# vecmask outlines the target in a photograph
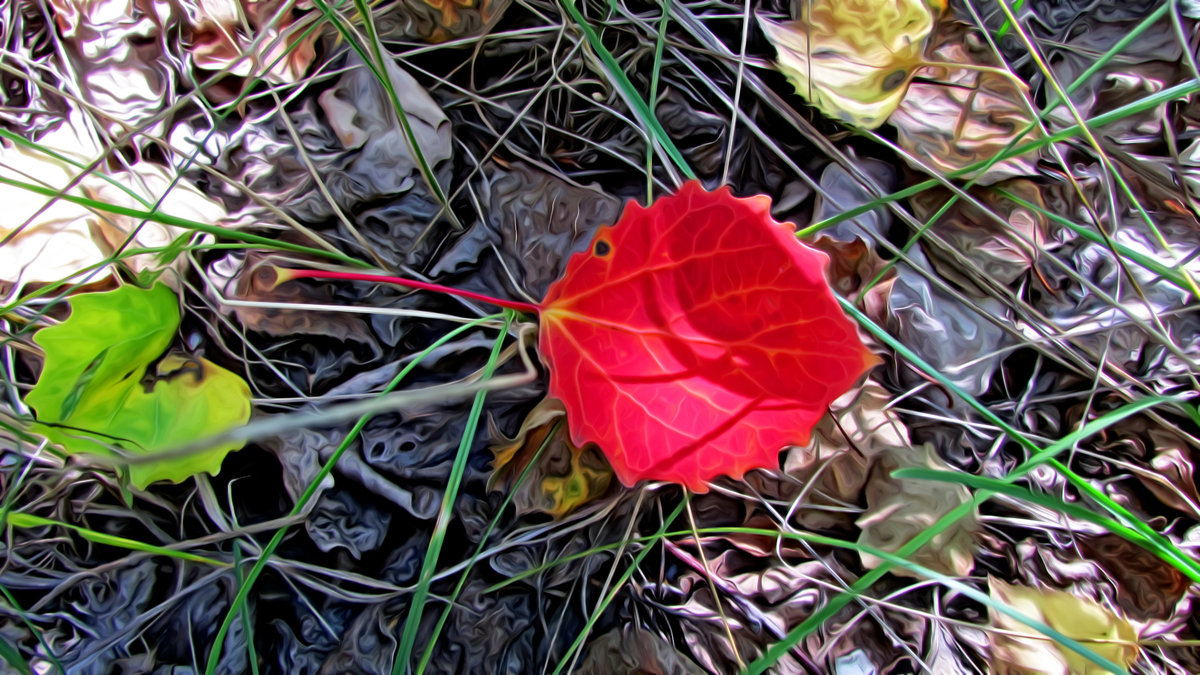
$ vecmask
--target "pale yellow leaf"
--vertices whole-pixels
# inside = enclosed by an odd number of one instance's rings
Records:
[[[779,68],[810,103],[831,117],[860,128],[873,129],[882,125],[899,104],[915,71],[922,65],[925,43],[933,28],[938,7],[932,8],[921,0],[814,0],[800,4],[804,15],[797,21],[781,24],[760,18],[760,24],[777,51]]]
[[[1079,642],[1112,662],[1129,668],[1138,656],[1137,633],[1129,622],[1094,601],[1077,597],[1067,592],[1010,585],[996,578],[989,578],[991,596],[994,600]],[[1061,646],[1049,637],[1000,612],[991,611],[992,626],[1000,630],[990,633],[993,671],[999,674],[1031,673],[1100,675],[1107,672],[1072,650]]]

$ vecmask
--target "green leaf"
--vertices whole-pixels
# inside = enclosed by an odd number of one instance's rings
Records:
[[[177,297],[168,287],[158,284],[148,290],[127,286],[109,292],[74,295],[71,315],[61,324],[41,330],[34,339],[46,352],[42,375],[24,400],[36,413],[40,431],[70,454],[86,453],[111,457],[118,456],[115,447],[135,455],[151,455],[157,450],[244,424],[250,416],[249,388],[240,377],[208,361],[178,353],[163,354],[174,337],[180,321]],[[224,456],[244,443],[230,443],[188,455],[131,463],[130,482],[139,489],[161,479],[179,482],[199,472],[217,473]]]

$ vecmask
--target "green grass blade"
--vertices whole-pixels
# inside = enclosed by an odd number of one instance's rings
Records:
[[[664,46],[665,46],[668,21],[670,14],[670,0],[662,0],[662,11],[658,25],[648,99],[648,113],[656,119],[656,107]],[[653,186],[653,165],[654,147],[653,143],[648,143],[646,150],[646,163],[645,168],[647,192],[646,197],[646,204],[652,203],[654,197]]]
[[[409,148],[418,163],[424,181],[455,228],[461,230],[463,226],[450,206],[449,201],[426,158],[413,130],[404,107],[386,70],[384,53],[376,32],[369,6],[361,0],[353,0],[367,30],[372,53],[368,52],[358,41],[356,35],[337,12],[324,0],[313,0],[315,5],[369,69],[386,92],[396,113]]]
[[[55,653],[46,642],[40,629],[29,620],[27,614],[6,586],[0,584],[0,593],[13,611],[18,615],[25,626],[36,638],[45,656],[58,673],[66,673],[66,669]]]
[[[500,518],[514,499],[518,491],[531,473],[544,452],[559,432],[563,424],[563,419],[559,419],[552,427],[505,496],[468,561],[455,587],[449,596],[446,605],[437,621],[419,662],[417,670],[418,675],[424,673],[432,657],[437,640],[454,607],[454,603],[465,586],[477,560],[483,552],[486,544],[499,522]]]
[[[248,602],[243,604],[240,614],[246,643],[247,655],[251,670],[251,675],[259,675],[258,660],[255,645],[254,623],[250,614]],[[241,587],[245,582],[245,578],[242,572],[242,551],[241,542],[234,542],[234,569],[238,586]]]
[[[1050,459],[1047,463],[1062,475],[1082,493],[1088,496],[1107,511],[1142,535],[1152,545],[1145,547],[1161,556],[1168,556],[1168,562],[1181,567],[1182,572],[1200,583],[1200,562],[1154,530],[1141,518],[1137,516],[1077,474],[1057,459]]]
[[[1190,80],[1147,96],[1085,121],[1088,129],[1097,129],[1173,100],[1186,97],[1200,91],[1200,81]],[[820,221],[798,231],[796,236],[807,237],[829,227],[941,185],[942,179],[929,179],[881,197]],[[953,180],[969,175],[999,161],[1024,154],[1074,137],[1082,132],[1081,125],[1073,125],[1055,133],[1017,146],[999,153],[993,157],[944,174],[943,180]]]
[[[998,30],[997,35],[998,37],[1002,37],[1008,33],[1012,26],[1007,17],[1004,22]],[[1018,12],[1024,3],[1024,0],[1016,0],[1013,4],[1013,10]]]
[[[1191,289],[1178,269],[1165,265],[1153,258],[1111,239],[1106,240],[1104,236],[1090,228],[1082,226],[1067,218],[1048,210],[1041,206],[1028,201],[1002,188],[997,188],[996,192],[1011,201],[1071,230],[1075,234],[1098,244],[1109,245],[1122,257],[1132,261],[1136,264],[1161,276],[1182,290],[1190,293]]]
[[[580,649],[603,612],[617,595],[639,567],[642,561],[654,547],[647,545],[636,554],[633,561],[597,606],[589,617],[583,628],[565,653],[552,675],[559,675],[573,660],[576,652]],[[672,512],[663,521],[654,539],[661,538],[677,518],[683,511],[686,502],[681,501]]]
[[[1020,444],[1030,452],[1030,458],[1014,469],[1005,479],[1011,482],[1087,437],[1134,413],[1159,405],[1171,404],[1180,405],[1176,398],[1154,397],[1134,402],[1094,420],[1045,449],[1041,448],[972,397],[880,327],[845,299],[839,298],[844,311],[899,354],[966,401],[984,417],[1003,431],[1012,440]],[[772,645],[746,669],[748,673],[761,673],[775,663],[795,645],[821,626],[847,604],[864,593],[890,569],[892,565],[885,557],[885,563],[868,572],[850,586],[848,590],[836,596],[790,631],[784,639]],[[975,494],[972,500],[959,505],[899,549],[895,554],[901,558],[909,557],[939,534],[991,497],[989,491],[980,491]]]
[[[337,252],[280,241],[267,237],[256,235],[155,211],[146,211],[102,202],[81,196],[66,194],[52,188],[22,181],[0,175],[0,183],[24,189],[34,193],[80,205],[98,212],[125,216],[189,230],[210,234],[224,238],[257,245],[267,249],[291,251],[335,260],[356,267],[370,267],[361,261]]]
[[[688,179],[695,179],[697,176],[654,114],[595,31],[576,6],[574,0],[560,0],[561,5],[575,24],[583,33],[589,46],[599,59],[609,77],[644,128],[650,132],[651,141],[658,144],[680,172]]]
[[[1169,257],[1178,261],[1178,256],[1157,225],[1142,205],[1140,200],[1093,133],[1084,122],[1081,113],[1069,99],[1068,94],[1058,82],[1054,72],[1044,60],[1033,41],[1022,27],[1017,23],[1014,15],[1005,0],[1000,0],[997,6],[1013,23],[1016,33],[1025,44],[1031,58],[1045,78],[1045,82],[1069,110],[1072,116],[1080,127],[1083,136],[1100,163],[1120,189],[1121,193],[1146,225],[1153,235],[1159,246]],[[1191,276],[1186,269],[1181,269],[1193,295],[1200,298],[1200,287]],[[1136,286],[1136,279],[1130,278],[1131,282]],[[1095,224],[1100,228],[1100,223],[1098,219]]]
[[[0,137],[13,143],[37,152],[57,161],[71,166],[82,171],[93,171],[93,168],[47,147],[4,129],[0,129]],[[145,199],[138,193],[106,173],[95,171],[93,175],[103,180],[123,192],[132,199],[148,209],[153,209],[153,204]]]
[[[1132,402],[1088,422],[1078,429],[1070,433],[1034,454],[1007,476],[1006,480],[1013,481],[1033,468],[1055,457],[1071,447],[1125,419],[1149,409],[1166,405],[1172,405],[1182,408],[1190,407],[1187,403],[1175,397],[1165,396],[1150,396]]]
[[[452,468],[446,489],[414,593],[406,616],[392,669],[394,675],[406,669],[410,660],[425,603],[428,597],[446,534],[453,516],[453,511],[483,408],[487,391],[481,390],[475,395]],[[505,310],[504,326],[492,347],[492,352],[482,372],[481,379],[486,381],[493,375],[506,336],[516,313],[512,310]]]
[[[1077,653],[1097,665],[1113,673],[1128,673],[1127,669],[1098,654],[1080,642],[1063,634],[1047,625],[992,599],[988,594],[981,592],[970,585],[909,560],[905,556],[856,543],[808,533],[786,532],[762,529],[729,527],[725,528],[707,528],[701,531],[707,534],[747,534],[779,537],[856,551],[880,558],[890,567],[902,567],[973,599],[981,604],[1004,614],[1052,639],[1063,646]],[[757,661],[744,669],[744,673],[761,673],[766,668],[757,666]]]
[[[1142,21],[1112,47],[1089,65],[1065,90],[1070,94],[1087,82],[1090,78],[1119,54],[1138,37],[1164,16],[1168,5],[1164,5]],[[1048,117],[1050,113],[1064,102],[1058,98],[1053,98],[1038,115],[1038,120],[1029,124],[1012,138],[1001,151],[984,161],[979,170],[980,176],[1003,159],[1013,150]],[[960,199],[960,195],[955,193],[922,226],[900,250],[906,253],[912,245]],[[889,261],[879,273],[864,288],[861,293],[864,294],[878,283],[893,265],[895,261]],[[977,178],[973,178],[964,183],[963,190],[968,189],[976,183]],[[1104,238],[1100,237],[1103,244]]]
[[[80,535],[83,539],[99,544],[111,546],[137,552],[163,556],[220,567],[230,567],[227,563],[179,550],[155,545],[97,531],[76,525],[16,511],[9,511],[4,517],[4,523],[19,528],[30,528],[47,526],[68,529]]]
[[[918,467],[905,467],[892,472],[892,476],[899,479],[926,480],[962,485],[978,490],[985,490],[998,494],[1002,494],[1056,511],[1077,519],[1093,523],[1154,553],[1194,581],[1200,584],[1200,566],[1172,543],[1163,537],[1149,538],[1137,529],[1092,511],[1078,504],[1070,503],[1049,495],[1034,492],[1028,488],[1005,480],[956,472],[935,470]]]
[[[270,558],[291,528],[283,527],[276,531],[238,588],[237,592],[214,638],[209,652],[205,671],[206,675],[214,675],[217,671],[225,638],[232,624],[246,602],[255,582],[265,568]],[[373,416],[364,414],[354,425],[298,499],[289,514],[290,518],[302,513],[316,493],[320,485]],[[389,393],[397,387],[407,375],[435,350],[461,334],[482,324],[497,319],[494,315],[474,320],[448,332],[422,351],[395,376],[382,390],[381,395]]]

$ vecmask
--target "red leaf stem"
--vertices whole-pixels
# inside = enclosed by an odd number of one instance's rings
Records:
[[[530,314],[539,314],[540,306],[525,302],[501,299],[477,293],[436,284],[418,281],[401,277],[361,273],[328,271],[320,270],[275,268],[278,283],[304,278],[361,281],[384,283],[421,290],[432,291],[466,298]]]

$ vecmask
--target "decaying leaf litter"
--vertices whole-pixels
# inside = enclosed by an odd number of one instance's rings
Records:
[[[13,670],[277,672],[617,672],[637,666],[675,672],[1195,671],[1198,494],[1195,479],[1197,160],[1196,8],[1190,3],[821,3],[451,3],[349,4],[65,1],[4,6],[2,186],[14,217],[2,224],[5,340],[3,625],[0,655]],[[507,323],[487,305],[378,283],[270,280],[272,268],[367,268],[521,302],[536,302],[627,201],[672,193],[693,173],[706,186],[771,197],[771,215],[829,256],[828,280],[881,364],[829,407],[808,446],[783,449],[777,468],[714,481],[705,495],[657,482],[622,488],[593,447],[575,448],[551,404],[527,322]],[[145,485],[147,461],[119,424],[104,452],[64,456],[80,430],[43,416],[33,384],[56,376],[75,415],[111,380],[113,347],[101,345],[76,374],[48,373],[47,330],[69,330],[83,292],[131,293],[137,287],[171,293],[180,318],[169,343],[124,366],[120,388],[139,399],[210,382],[208,364],[246,383],[253,417],[216,475]],[[196,449],[181,441],[158,447],[186,458]]]

